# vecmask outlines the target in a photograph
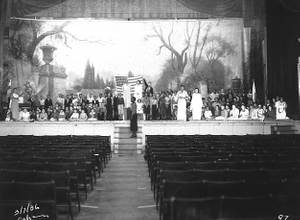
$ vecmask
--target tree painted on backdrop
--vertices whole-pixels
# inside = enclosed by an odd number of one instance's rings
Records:
[[[106,87],[105,84],[103,77],[100,77],[100,89],[104,89]]]
[[[205,55],[207,62],[208,60],[209,67],[209,71],[211,75],[211,77],[207,80],[209,89],[211,90],[224,88],[224,83],[226,75],[226,73],[224,65],[221,60],[221,59],[231,55],[237,54],[236,53],[235,49],[236,45],[234,44],[229,42],[224,38],[220,36],[212,35],[210,36],[209,36],[206,42],[206,46]]]
[[[16,59],[22,59],[29,62],[34,66],[38,65],[35,55],[37,47],[46,37],[52,36],[56,39],[60,40],[66,47],[71,48],[69,41],[71,40],[88,42],[91,43],[97,43],[101,44],[101,40],[91,40],[87,38],[82,38],[78,37],[65,29],[71,23],[68,21],[51,26],[51,29],[43,31],[43,26],[46,22],[36,21],[31,21],[17,20],[12,23],[10,31],[11,31],[9,41],[9,46],[8,51],[9,49],[11,55]]]
[[[116,85],[115,87],[115,80],[113,76],[112,76],[110,80],[111,89],[115,89]]]
[[[203,80],[207,82],[210,89],[218,89],[223,88],[228,76],[232,71],[222,63],[222,58],[235,54],[235,49],[236,45],[227,41],[224,37],[211,34],[212,29],[219,26],[220,20],[217,22],[197,21],[192,23],[187,21],[183,31],[185,35],[184,43],[185,47],[181,50],[176,49],[172,40],[172,37],[174,33],[174,28],[173,26],[167,37],[165,37],[161,26],[152,26],[155,34],[146,36],[146,40],[155,37],[159,39],[162,44],[158,49],[158,55],[160,54],[163,48],[165,48],[170,51],[171,59],[167,60],[160,75],[157,85],[157,89],[162,90],[160,89],[167,90],[164,88],[169,88],[176,89],[182,82],[190,88],[199,86],[199,81]],[[174,86],[174,78],[176,82]]]
[[[95,89],[97,85],[96,86],[95,77],[95,71],[94,67],[89,60],[88,60],[86,65],[84,78],[83,81],[82,88],[85,89]]]
[[[10,78],[16,78],[18,87],[21,87],[22,83],[27,83],[29,79],[29,81],[33,82],[34,67],[42,65],[42,63],[38,55],[38,46],[45,38],[50,37],[61,42],[64,45],[69,48],[71,48],[70,43],[71,40],[88,42],[89,43],[97,43],[101,44],[101,40],[91,40],[88,38],[81,38],[66,30],[66,27],[69,25],[70,21],[66,21],[61,23],[58,23],[52,26],[45,30],[44,26],[45,22],[36,21],[15,20],[11,22],[9,38],[9,42],[7,46],[7,57],[5,57],[6,62],[9,63],[9,68],[12,69]]]
[[[197,74],[197,70],[199,65],[202,58],[202,55],[210,32],[212,28],[212,24],[209,23],[207,24],[200,21],[196,23],[195,22],[192,28],[192,36],[193,35],[190,41],[191,41],[191,45],[188,51],[189,51],[189,59],[191,66],[193,74]],[[216,26],[218,26],[220,22],[218,22]],[[203,35],[202,37],[202,33],[203,31]]]
[[[97,89],[101,89],[101,80],[99,74],[97,74],[95,82],[95,88]]]
[[[78,78],[74,80],[74,82],[73,89],[78,92],[80,92],[82,90],[83,78]]]
[[[191,72],[185,79],[184,84],[187,86],[185,87],[190,89],[198,87],[199,89],[199,82],[202,81],[208,82],[207,83],[210,90],[215,89],[219,90],[223,88],[225,88],[224,87],[226,83],[226,79],[229,78],[229,77],[232,72],[229,67],[226,67],[220,60],[216,60],[213,65],[213,69],[208,60],[204,59],[200,60],[196,73]]]
[[[155,90],[158,91],[165,91],[169,89],[175,90],[178,86],[177,76],[176,72],[173,71],[172,64],[173,61],[169,59],[165,62],[165,63],[162,69],[159,79],[156,84]]]
[[[174,23],[172,23],[172,26],[170,32],[169,32],[166,37],[161,26],[158,24],[153,24],[153,28],[154,33],[145,37],[146,42],[148,39],[153,38],[157,38],[161,41],[161,45],[158,49],[158,51],[157,55],[159,55],[164,48],[168,50],[170,53],[170,58],[172,71],[174,72],[173,76],[174,76],[177,82],[177,84],[181,84],[181,79],[184,73],[185,68],[188,60],[187,51],[189,49],[190,43],[192,36],[193,32],[192,34],[189,30],[189,24],[190,23],[186,22],[186,38],[183,43],[184,47],[181,49],[175,48],[174,41],[172,38],[174,34]]]
[[[175,78],[177,86],[168,85],[174,89],[179,85],[184,82],[184,73],[189,59],[194,74],[197,74],[197,69],[200,63],[201,58],[210,32],[213,25],[212,23],[199,21],[192,22],[186,22],[185,26],[185,30],[182,31],[185,33],[185,38],[183,43],[184,47],[180,50],[175,48],[174,43],[172,39],[174,32],[174,23],[172,24],[172,28],[170,32],[167,37],[165,37],[161,26],[153,25],[153,29],[156,34],[146,36],[146,41],[150,38],[158,38],[162,44],[158,49],[158,55],[160,54],[163,48],[165,48],[170,51],[170,59],[167,61],[161,74],[161,81],[158,86],[159,87],[164,84],[166,84],[165,79],[170,78],[163,74],[170,74],[170,67],[174,74],[172,74],[172,84]]]
[[[102,76],[100,78],[100,74],[98,72],[96,77],[95,84],[95,89],[104,89],[106,86],[104,80]]]

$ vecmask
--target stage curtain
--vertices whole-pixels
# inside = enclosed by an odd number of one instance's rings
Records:
[[[268,83],[269,98],[277,96],[282,96],[286,101],[288,106],[287,110],[288,116],[299,115],[298,103],[298,79],[297,66],[298,58],[300,55],[300,44],[298,41],[300,34],[300,14],[292,11],[282,5],[280,1],[267,0],[267,45]]]
[[[244,73],[243,80],[243,86],[246,88],[251,88],[252,84],[251,83],[251,79],[249,79],[250,75],[250,64],[251,40],[251,27],[245,27],[243,30],[243,54],[244,58],[243,63],[243,75]]]
[[[65,1],[66,0],[11,0],[11,16],[14,17],[21,17],[38,12],[45,10],[52,7]]]
[[[244,1],[238,0],[188,0],[176,0],[188,8],[199,12],[208,14],[220,17],[242,17],[242,2]]]
[[[264,89],[265,91],[264,84],[263,64],[262,49],[262,42],[265,37],[264,34],[264,28],[266,25],[266,13],[265,0],[242,0],[243,4],[243,14],[244,24],[245,28],[251,28],[250,41],[250,49],[249,60],[250,60],[248,68],[249,69],[248,80],[248,84],[246,85],[246,89],[251,89],[252,85],[252,80],[255,80],[257,92],[257,96],[262,103],[264,100]]]

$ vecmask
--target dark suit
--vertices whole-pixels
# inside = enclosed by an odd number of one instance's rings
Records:
[[[50,107],[48,106],[53,106],[52,100],[49,98],[48,100],[48,97],[45,101],[45,109],[48,109]]]
[[[152,94],[153,96],[153,87],[148,85],[145,79],[143,79],[145,87],[144,92],[147,93],[148,93],[148,95]]]

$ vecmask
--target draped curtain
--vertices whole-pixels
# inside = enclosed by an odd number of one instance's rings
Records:
[[[288,106],[287,110],[288,116],[299,115],[299,111],[298,107],[299,103],[298,96],[298,77],[297,68],[298,58],[300,55],[300,44],[298,40],[300,36],[300,14],[293,12],[295,7],[291,10],[283,5],[281,1],[267,0],[267,32],[268,36],[267,41],[268,60],[267,58],[268,68],[268,84],[269,98],[277,96],[282,96],[286,101]]]
[[[11,0],[11,16],[14,17],[21,17],[45,10],[52,7],[65,1],[66,0]]]
[[[250,61],[251,43],[251,27],[245,27],[243,30],[243,69],[244,73],[243,80],[243,86],[247,88],[251,88],[250,79],[249,80],[250,72]]]
[[[176,0],[188,8],[194,10],[219,17],[242,17],[242,2],[244,1],[238,0],[188,0]]]

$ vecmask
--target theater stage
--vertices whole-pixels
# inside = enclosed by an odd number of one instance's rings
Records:
[[[173,121],[139,121],[139,129],[137,141],[134,142],[141,148],[145,143],[145,136],[148,135],[254,135],[258,134],[262,135],[275,134],[285,134],[300,133],[300,121],[288,120],[282,121],[267,121],[263,122],[255,121],[191,121],[187,122]],[[91,122],[35,122],[31,123],[27,122],[0,122],[0,136],[11,135],[33,135],[37,136],[50,135],[96,135],[111,136],[111,142],[113,147],[116,143],[121,143],[130,136],[129,125],[129,121],[95,121]],[[127,145],[131,145],[129,141]]]

